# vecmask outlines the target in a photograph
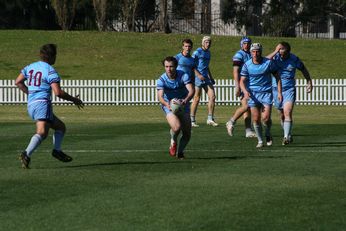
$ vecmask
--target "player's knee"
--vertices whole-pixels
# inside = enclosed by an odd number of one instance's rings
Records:
[[[42,141],[46,139],[48,135],[48,132],[37,132],[36,134],[40,136]]]

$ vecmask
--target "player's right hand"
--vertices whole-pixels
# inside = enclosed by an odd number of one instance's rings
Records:
[[[236,97],[240,97],[240,93],[241,93],[240,87],[236,87],[235,89],[235,93]]]
[[[77,97],[74,97],[73,103],[79,108],[77,109],[83,109],[84,107],[84,102],[83,104],[82,100],[79,99],[79,95],[75,96]]]

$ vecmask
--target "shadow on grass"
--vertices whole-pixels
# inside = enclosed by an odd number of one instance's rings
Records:
[[[250,156],[230,156],[208,157],[195,157],[187,158],[183,160],[180,160],[176,159],[175,161],[136,161],[120,162],[98,163],[83,164],[79,165],[67,166],[61,167],[64,168],[81,168],[86,167],[107,166],[111,166],[132,165],[161,165],[182,164],[191,164],[193,160],[231,160],[252,159],[272,159],[287,158],[290,156],[279,156],[257,155],[252,155]]]

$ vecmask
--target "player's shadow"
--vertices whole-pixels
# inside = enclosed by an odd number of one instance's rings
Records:
[[[88,167],[107,166],[112,166],[131,165],[152,165],[171,164],[184,164],[190,163],[183,160],[178,160],[174,161],[136,161],[130,162],[132,161],[126,162],[113,162],[101,163],[97,163],[83,164],[79,165],[65,166],[65,168],[77,168]]]
[[[246,156],[221,156],[211,157],[212,156],[205,157],[193,157],[188,159],[203,160],[233,160],[250,159],[276,159],[283,158],[287,158],[290,156],[282,156],[264,155],[250,155]]]

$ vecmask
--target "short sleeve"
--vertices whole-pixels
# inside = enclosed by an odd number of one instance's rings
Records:
[[[246,64],[244,64],[241,70],[240,75],[240,76],[244,76],[244,77],[248,78],[249,74],[248,72],[248,68]]]
[[[163,78],[159,78],[157,81],[157,90],[163,90],[164,88],[164,83],[162,79]]]

